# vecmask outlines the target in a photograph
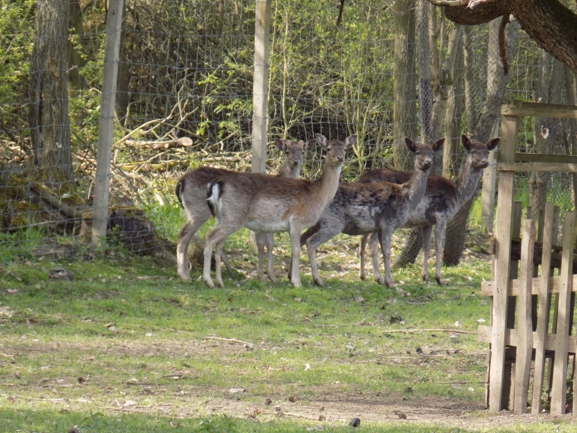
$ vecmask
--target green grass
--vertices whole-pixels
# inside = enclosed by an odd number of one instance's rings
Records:
[[[300,432],[321,426],[326,431],[350,431],[346,420],[360,415],[363,431],[404,432],[439,431],[554,431],[551,423],[533,430],[525,424],[509,425],[509,430],[477,422],[488,417],[483,410],[486,345],[477,341],[478,319],[489,321],[489,300],[478,295],[481,280],[490,278],[488,261],[471,256],[459,267],[442,269],[448,285],[440,287],[419,282],[420,264],[393,272],[398,287],[388,288],[358,280],[355,241],[343,235],[322,246],[318,258],[326,287],[314,287],[309,270],[303,270],[303,287],[297,290],[286,283],[286,241],[277,242],[277,284],[263,283],[249,276],[257,261],[246,249],[246,232],[240,231],[225,247],[239,271],[232,276],[224,272],[226,289],[208,289],[201,281],[198,265],[192,270],[193,283],[177,281],[175,269],[161,267],[150,259],[114,254],[103,260],[33,261],[23,258],[3,264],[0,270],[0,431],[43,432],[65,432],[76,424],[81,432],[161,432],[173,430],[191,432]],[[72,281],[49,280],[49,271],[59,265],[75,273]],[[445,409],[453,404],[469,414],[463,419]],[[405,422],[394,414],[397,407],[412,411]],[[436,414],[422,418],[420,408],[432,406]],[[439,425],[452,415],[455,421],[446,428]],[[303,254],[303,269],[309,264]]]

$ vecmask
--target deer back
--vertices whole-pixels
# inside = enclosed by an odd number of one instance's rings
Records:
[[[457,190],[453,182],[439,175],[434,174],[430,174],[427,180],[426,193],[418,205],[412,210],[409,219],[409,224],[414,225],[419,225],[429,223],[433,224],[439,214],[453,214],[457,206]],[[363,174],[358,181],[362,183],[388,182],[400,184],[404,184],[410,180],[413,173],[388,169],[376,169]]]

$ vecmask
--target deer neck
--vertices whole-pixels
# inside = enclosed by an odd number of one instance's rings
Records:
[[[283,166],[279,174],[280,177],[287,178],[292,178],[296,179],[300,177],[301,166],[299,165],[295,167],[294,165],[287,161]]]
[[[342,164],[334,166],[325,163],[323,174],[317,182],[318,188],[317,186],[318,202],[323,210],[331,201],[332,201],[337,191],[339,185],[340,175],[342,168]]]
[[[477,189],[482,175],[482,169],[475,168],[467,161],[464,166],[462,173],[456,178],[454,182],[457,192],[457,199],[459,208],[471,198]]]
[[[409,181],[407,181],[407,189],[408,187],[407,195],[409,204],[413,209],[421,201],[424,196],[426,191],[427,181],[430,171],[430,169],[425,170],[415,169]]]

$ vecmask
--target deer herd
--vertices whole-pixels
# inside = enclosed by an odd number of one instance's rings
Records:
[[[319,275],[315,252],[320,245],[340,233],[362,236],[360,251],[360,278],[365,279],[365,246],[369,243],[375,281],[390,286],[394,284],[390,270],[391,235],[398,228],[422,227],[424,260],[422,270],[422,280],[428,281],[427,263],[429,258],[432,229],[435,225],[436,263],[435,280],[442,285],[440,265],[446,226],[461,207],[473,196],[479,185],[483,169],[489,165],[489,153],[496,148],[501,139],[495,137],[486,143],[474,142],[463,134],[461,140],[467,154],[461,173],[453,180],[432,173],[434,154],[442,149],[445,139],[440,139],[432,144],[419,144],[405,137],[405,144],[414,157],[414,172],[377,169],[365,173],[354,183],[340,183],[340,176],[347,150],[358,141],[355,134],[343,140],[327,140],[322,134],[316,134],[316,142],[325,152],[323,175],[317,180],[299,179],[304,155],[316,143],[275,139],[275,144],[285,155],[284,164],[279,175],[237,172],[213,167],[202,167],[189,171],[181,177],[176,186],[176,194],[189,219],[179,233],[177,244],[177,272],[182,281],[190,281],[188,249],[192,237],[212,215],[219,222],[207,235],[204,242],[204,254],[203,279],[209,287],[224,286],[221,273],[222,248],[227,237],[243,227],[254,231],[258,252],[258,278],[267,280],[263,269],[264,249],[267,249],[267,275],[271,281],[276,282],[272,259],[273,233],[288,231],[291,249],[289,280],[296,288],[301,286],[299,263],[301,247],[306,244],[313,280],[319,286],[325,285]],[[377,242],[380,246],[383,255],[385,274],[383,278],[379,270]],[[215,282],[211,276],[211,266],[213,249],[215,258]]]

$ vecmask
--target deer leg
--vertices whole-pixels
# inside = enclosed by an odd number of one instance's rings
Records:
[[[273,283],[277,282],[275,273],[274,268],[273,254],[274,238],[274,233],[267,233],[267,250],[268,256],[267,265],[267,272],[270,279]]]
[[[274,233],[266,233],[263,235],[264,243],[265,247],[266,245],[267,251],[267,273],[270,279],[274,283],[276,283],[276,278],[274,270],[273,253],[274,237]]]
[[[366,277],[365,272],[365,250],[368,239],[368,235],[362,235],[359,247],[360,267],[359,278],[364,281]]]
[[[369,234],[369,246],[371,253],[371,258],[373,270],[374,280],[379,284],[384,285],[385,281],[380,272],[378,260],[378,243],[381,241],[377,232]]]
[[[429,259],[431,242],[432,226],[427,226],[422,228],[423,240],[423,252],[424,256],[422,268],[422,280],[427,282],[429,281],[428,266],[428,261]]]
[[[222,253],[222,249],[224,244],[224,240],[218,242],[215,247],[215,275],[216,285],[220,287],[224,287],[224,284],[222,278],[221,271],[222,267],[221,265]]]
[[[291,273],[290,280],[294,286],[294,287],[299,288],[302,286],[301,283],[299,269],[300,250],[301,248],[300,237],[302,229],[298,227],[291,225],[289,233],[291,246]]]
[[[203,279],[210,288],[214,288],[214,283],[210,275],[211,261],[213,248],[221,242],[223,243],[226,238],[240,228],[235,225],[228,229],[223,228],[222,223],[207,234],[205,241],[203,273]],[[222,284],[222,279],[220,275],[220,260],[217,260],[217,284],[220,279],[220,284]]]
[[[200,217],[193,220],[188,220],[178,234],[177,247],[177,273],[182,281],[191,281],[189,266],[188,255],[188,249],[191,239],[201,226],[208,218],[204,219]]]
[[[380,230],[379,235],[379,239],[384,259],[385,267],[385,276],[384,283],[389,287],[394,285],[391,275],[390,257],[391,239],[392,233],[388,230]]]
[[[300,249],[301,247],[301,250],[303,245],[307,244],[309,238],[310,238],[319,231],[321,225],[317,224],[307,229],[300,237]],[[289,281],[291,281],[292,275],[292,257],[291,259],[289,269],[287,277],[288,277]],[[308,251],[308,245],[307,247],[307,253]]]
[[[435,279],[439,285],[443,285],[441,274],[441,269],[442,253],[444,244],[446,227],[446,222],[437,222],[435,234],[436,238],[436,270]]]
[[[313,279],[318,286],[324,286],[324,282],[320,277],[318,273],[318,268],[316,260],[316,251],[319,246],[341,232],[342,227],[330,224],[324,225],[306,240],[307,250],[310,262]]]
[[[257,247],[258,255],[257,277],[261,282],[266,280],[264,273],[264,250],[266,242],[266,234],[262,233],[255,233],[255,239]]]

